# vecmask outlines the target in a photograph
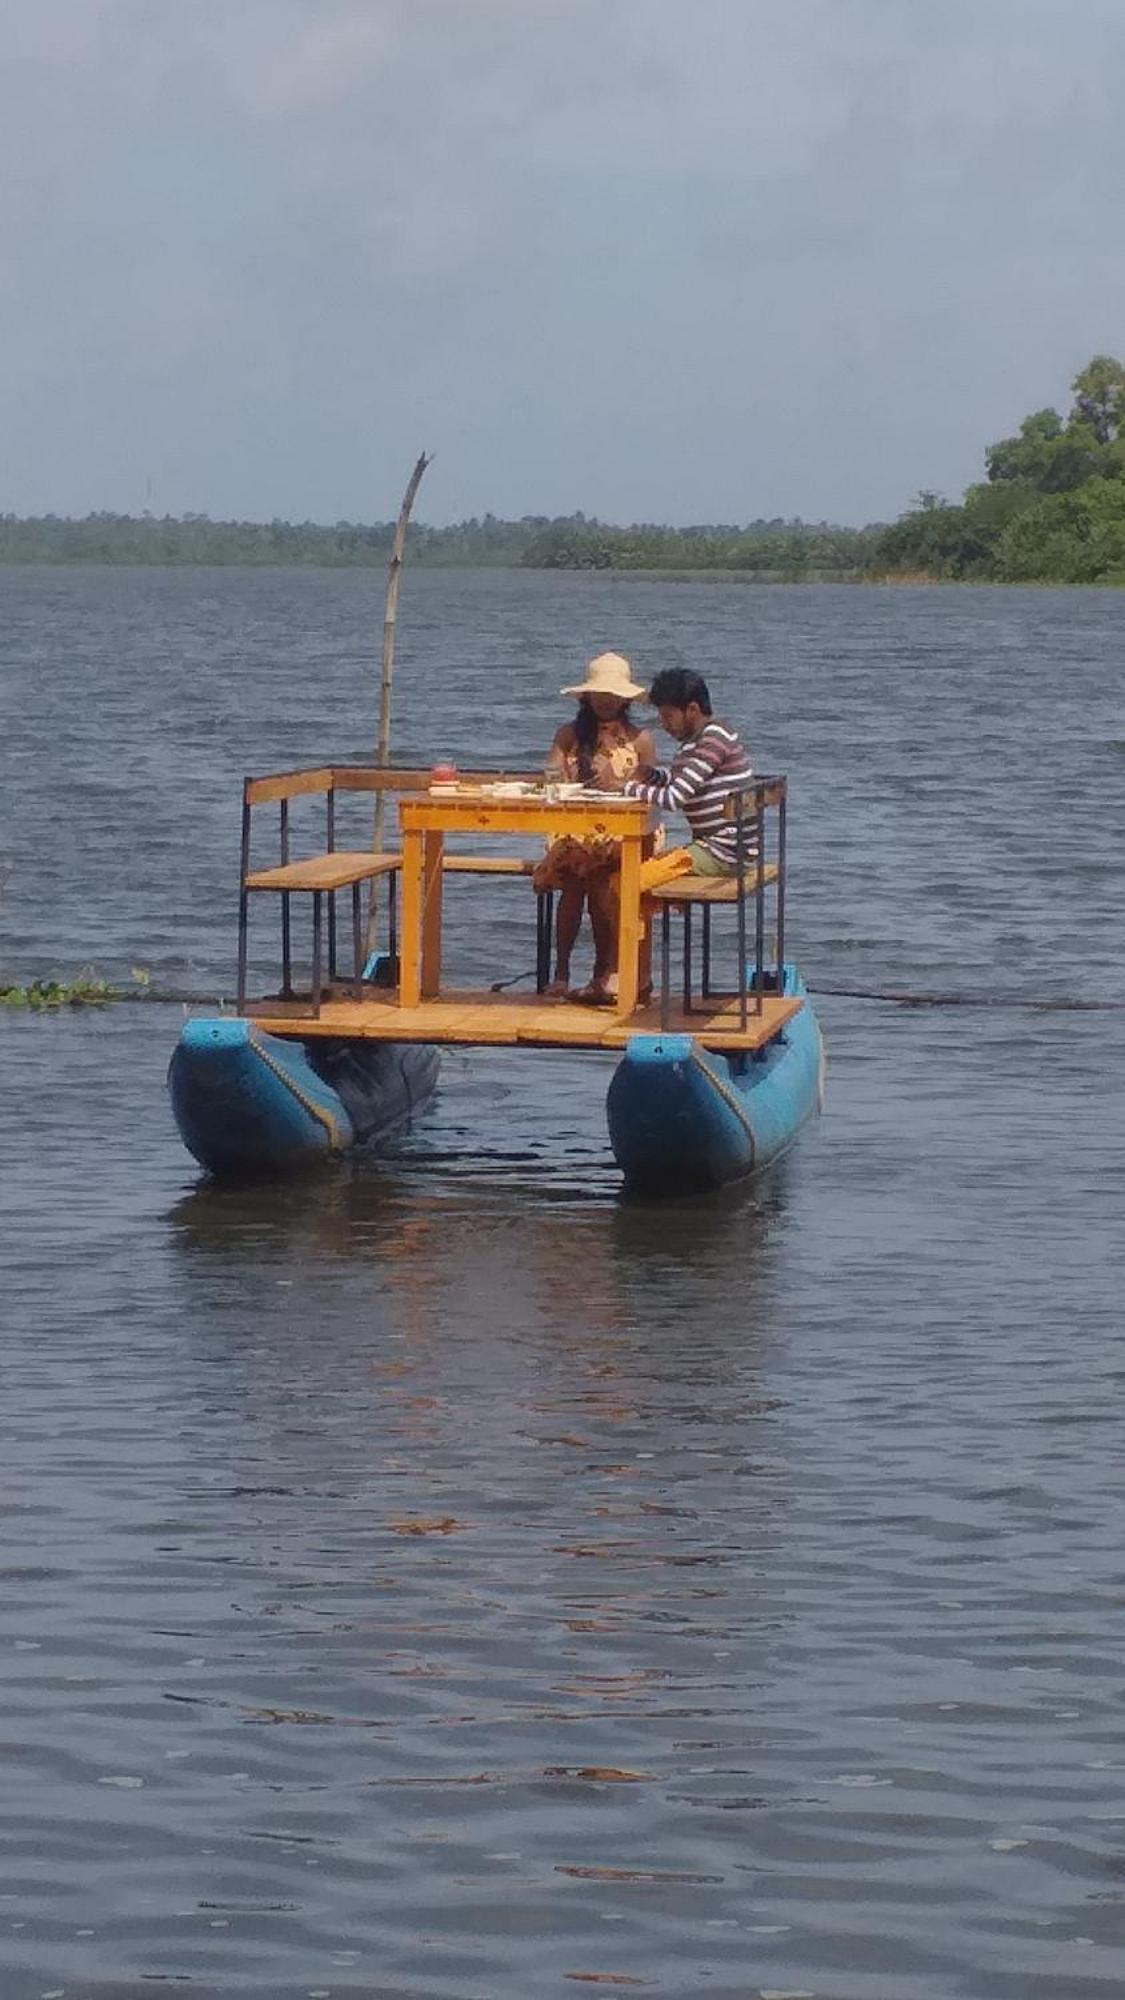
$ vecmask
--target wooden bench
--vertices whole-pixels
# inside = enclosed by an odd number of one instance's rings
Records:
[[[321,935],[327,898],[328,979],[336,977],[336,895],[340,890],[351,890],[355,992],[361,995],[363,970],[360,939],[360,894],[363,883],[386,877],[389,891],[389,955],[393,962],[396,948],[396,879],[402,856],[393,852],[336,848],[336,801],[340,794],[416,792],[428,788],[432,774],[428,770],[356,765],[326,765],[244,779],[243,791],[238,970],[238,1008],[245,1012],[246,997],[250,895],[263,892],[277,894],[281,900],[282,996],[292,997],[290,897],[298,893],[312,896],[313,932],[313,1008],[318,1013],[324,972]],[[298,860],[290,855],[290,805],[296,799],[319,796],[325,799],[324,850]],[[271,803],[279,805],[279,856],[277,865],[255,869],[250,866],[252,808]],[[444,865],[450,874],[530,876],[536,863],[516,857],[449,855]],[[550,908],[539,898],[538,911],[541,959],[545,922],[549,936]],[[473,773],[484,782],[513,775],[502,772]]]
[[[250,897],[255,892],[274,892],[281,898],[282,997],[292,998],[290,899],[294,893],[310,893],[313,901],[313,970],[314,1010],[319,1011],[322,976],[321,941],[323,898],[328,897],[328,952],[330,977],[336,970],[336,892],[350,887],[358,993],[363,971],[359,926],[360,890],[362,883],[393,872],[400,865],[398,856],[374,851],[337,849],[335,835],[337,794],[422,789],[429,783],[429,774],[420,770],[389,771],[377,767],[325,765],[243,779],[238,958],[238,1010],[245,1013]],[[325,799],[325,850],[299,861],[290,855],[290,806],[296,799],[319,796]],[[279,863],[275,867],[254,869],[250,865],[252,808],[275,802],[279,809]]]
[[[356,888],[364,881],[393,871],[401,867],[401,855],[363,851],[332,850],[283,865],[250,871],[243,880],[245,889],[281,892],[310,891],[314,893],[329,893],[350,886]]]
[[[323,981],[322,944],[322,915],[324,896],[329,896],[329,977],[336,975],[335,893],[343,888],[351,888],[354,997],[362,998],[364,961],[360,890],[363,883],[395,872],[401,865],[401,857],[395,854],[330,849],[320,854],[268,868],[244,871],[241,885],[239,951],[239,1006],[244,1006],[248,941],[248,896],[254,892],[273,892],[283,896],[283,973],[285,990],[290,986],[290,946],[288,897],[294,893],[309,893],[312,897],[313,948],[312,981],[313,1014],[319,1015]]]
[[[654,887],[644,895],[644,907],[650,922],[658,908],[661,914],[661,1025],[668,1025],[671,1003],[671,915],[678,908],[683,915],[683,1012],[692,1014],[692,918],[695,908],[702,910],[702,958],[700,996],[705,1001],[711,998],[711,913],[716,907],[735,906],[738,920],[739,998],[745,1015],[748,990],[754,994],[754,1004],[761,1013],[765,988],[765,891],[775,889],[778,977],[784,956],[784,925],[787,785],[784,777],[755,778],[729,800],[725,817],[736,825],[740,852],[747,863],[740,876],[679,875]],[[777,808],[776,860],[766,860],[766,810]],[[747,908],[754,910],[754,975],[748,989]]]
[[[443,860],[443,871],[450,873],[464,873],[482,875],[500,875],[530,877],[536,865],[535,861],[518,857],[500,856],[444,855]]]

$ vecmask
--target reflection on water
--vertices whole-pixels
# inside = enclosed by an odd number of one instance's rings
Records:
[[[450,1056],[435,1105],[390,1161],[358,1156],[287,1186],[212,1190],[179,1146],[163,1094],[175,1009],[0,1022],[0,1677],[0,1998],[132,2000],[163,1990],[281,2000],[547,2000],[591,1983],[688,2000],[802,1993],[838,2000],[1117,2000],[1125,1961],[1120,1750],[1122,1131],[1123,1018],[910,1011],[825,1003],[832,1072],[824,1119],[760,1186],[655,1207],[622,1198],[607,1152],[602,1058]],[[1064,989],[1074,978],[1074,939],[1056,951],[1062,908],[1080,916],[1084,989],[1120,993],[1125,880],[1118,853],[1120,596],[686,590],[615,579],[422,578],[403,658],[405,725],[455,734],[498,662],[544,670],[580,627],[634,632],[643,665],[692,659],[740,694],[770,761],[794,767],[799,956],[823,982]],[[60,921],[75,954],[206,980],[230,968],[229,896],[240,769],[320,754],[324,712],[347,719],[367,581],[279,577],[7,577],[15,724],[0,745],[19,830],[49,740],[72,811],[39,824],[6,910],[5,964],[54,971]],[[455,949],[484,924],[499,971],[525,963],[527,908],[491,886],[450,916]],[[1041,838],[1042,741],[1065,788],[1099,788],[1106,814]],[[103,671],[117,731],[113,756],[80,725],[75,658]],[[532,755],[551,716],[520,711]]]

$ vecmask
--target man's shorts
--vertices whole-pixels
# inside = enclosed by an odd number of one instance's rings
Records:
[[[693,873],[698,876],[732,879],[737,875],[737,869],[722,862],[698,842],[691,842],[685,849],[691,860]]]

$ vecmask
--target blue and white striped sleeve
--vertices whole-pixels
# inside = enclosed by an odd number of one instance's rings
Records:
[[[682,809],[688,801],[699,795],[712,780],[723,755],[721,745],[707,742],[702,735],[678,754],[669,770],[654,772],[653,779],[647,783],[633,781],[625,788],[630,795],[644,798],[664,810]]]

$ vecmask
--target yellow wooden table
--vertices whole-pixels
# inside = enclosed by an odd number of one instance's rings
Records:
[[[403,1007],[417,1006],[423,999],[436,999],[440,991],[443,852],[445,834],[544,836],[552,840],[563,836],[615,838],[621,846],[617,1013],[630,1014],[636,1009],[640,988],[647,983],[648,941],[644,938],[641,911],[641,865],[651,855],[656,822],[655,810],[644,801],[621,798],[549,800],[541,793],[506,798],[464,786],[454,793],[401,796],[398,804],[403,850],[399,1001]]]

